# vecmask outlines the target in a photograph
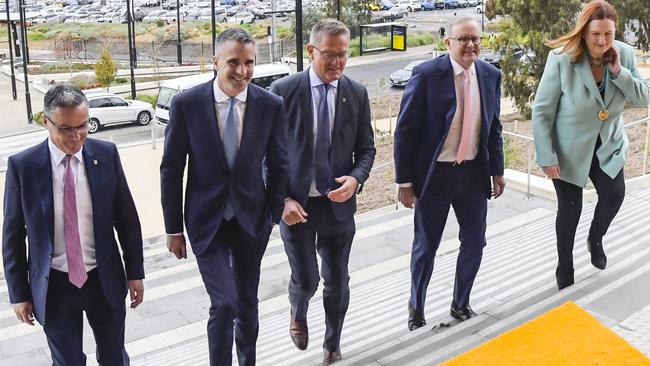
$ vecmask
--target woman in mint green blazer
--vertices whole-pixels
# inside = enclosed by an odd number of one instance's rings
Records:
[[[643,106],[650,104],[650,88],[638,73],[633,47],[613,39],[618,18],[615,10],[607,1],[595,0],[585,5],[578,17],[576,26],[571,32],[546,44],[556,49],[550,52],[536,95],[533,107],[533,124],[537,161],[549,178],[553,180],[558,202],[556,225],[558,260],[556,279],[559,290],[574,283],[573,250],[575,235],[582,208],[582,190],[590,177],[599,196],[587,239],[587,245],[591,255],[591,263],[598,269],[606,268],[607,260],[602,244],[603,237],[622,204],[625,193],[625,186],[623,169],[628,142],[621,117],[626,101]]]

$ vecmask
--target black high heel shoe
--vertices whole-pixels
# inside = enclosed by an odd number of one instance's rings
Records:
[[[574,284],[574,269],[572,268],[565,269],[558,266],[555,273],[558,290],[561,290],[565,288]]]
[[[605,270],[607,263],[607,258],[604,252],[603,246],[601,241],[591,243],[593,242],[588,239],[587,242],[588,250],[591,255],[591,262],[593,266],[601,270]]]

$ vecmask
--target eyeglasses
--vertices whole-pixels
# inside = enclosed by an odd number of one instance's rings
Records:
[[[475,45],[480,45],[482,40],[482,37],[460,37],[456,38],[452,37],[449,37],[449,39],[457,40],[461,45],[466,46],[468,45],[470,41]]]
[[[68,135],[72,135],[76,133],[83,134],[87,133],[89,128],[88,120],[84,122],[80,125],[75,127],[60,127],[55,123],[48,117],[45,117],[58,132],[64,134]]]
[[[343,60],[347,60],[350,56],[350,52],[348,51],[343,52],[338,54],[325,51],[322,51],[315,46],[312,45],[313,48],[317,50],[326,61],[330,62],[334,61],[338,59]]]

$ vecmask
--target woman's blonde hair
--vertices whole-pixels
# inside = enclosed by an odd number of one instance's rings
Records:
[[[576,25],[572,31],[554,40],[548,40],[544,43],[549,47],[556,48],[562,47],[561,53],[568,52],[571,56],[571,63],[577,63],[583,60],[586,47],[583,36],[586,28],[591,21],[596,20],[610,19],[616,23],[618,22],[618,15],[614,7],[604,0],[593,0],[584,6],[582,10],[578,16]]]

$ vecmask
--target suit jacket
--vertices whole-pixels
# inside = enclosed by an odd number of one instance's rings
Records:
[[[345,175],[356,177],[361,186],[368,177],[375,158],[374,135],[370,120],[370,111],[367,91],[363,86],[344,75],[339,79],[333,129],[331,137],[330,161],[333,178]],[[296,200],[304,207],[308,198],[310,186],[314,178],[314,129],[312,94],[308,70],[280,79],[272,84],[270,90],[283,97],[288,118],[288,154],[290,161],[288,196]],[[351,219],[356,211],[356,195],[342,203],[331,202],[334,214],[339,221]],[[333,182],[332,190],[341,186]]]
[[[165,134],[166,138],[161,166],[161,187],[163,214],[167,233],[183,233],[183,216],[192,248],[196,255],[203,253],[215,236],[222,220],[227,199],[231,199],[240,227],[253,238],[269,233],[273,223],[279,222],[283,207],[283,201],[286,196],[287,175],[286,144],[286,119],[281,98],[276,96],[253,84],[249,84],[242,134],[235,165],[232,173],[228,166],[218,126],[212,80],[182,92],[173,98],[170,110],[170,118]],[[185,189],[185,201],[183,205],[183,178],[187,160],[187,183]],[[264,159],[268,173],[265,184],[262,173]]]
[[[579,186],[586,185],[597,137],[600,136],[602,144],[596,152],[601,168],[613,179],[624,166],[628,142],[624,129],[624,123],[621,117],[626,101],[641,106],[650,105],[650,88],[638,72],[633,47],[616,40],[614,45],[619,49],[622,69],[617,79],[607,80],[604,98],[600,94],[590,69],[587,57],[577,64],[571,63],[571,55],[554,50],[549,53],[545,69],[536,93],[532,114],[537,160],[541,167],[556,165],[560,165],[560,179]],[[598,112],[606,109],[610,114],[603,122],[599,119]]]
[[[54,247],[54,224],[52,168],[48,140],[9,158],[5,185],[3,239],[3,253],[4,269],[11,303],[33,301],[35,318],[43,325],[45,318],[48,283]],[[144,279],[142,237],[139,219],[121,164],[116,146],[111,143],[87,138],[83,150],[83,159],[89,183],[92,202],[94,235],[98,275],[104,295],[112,307],[125,307],[124,300],[127,293],[126,279]],[[122,253],[123,267],[113,229],[117,232]],[[26,236],[30,245],[24,244]]]
[[[394,157],[397,183],[412,183],[417,197],[421,197],[429,190],[435,188],[430,180],[431,175],[436,166],[438,157],[446,139],[457,107],[453,68],[448,54],[420,64],[414,68],[411,79],[407,85],[403,96],[395,132]],[[485,193],[489,198],[491,185],[490,176],[502,176],[504,168],[500,117],[500,71],[484,61],[478,59],[474,62],[478,80],[481,102],[481,128],[478,154],[476,158],[480,163],[483,177],[482,183]]]

